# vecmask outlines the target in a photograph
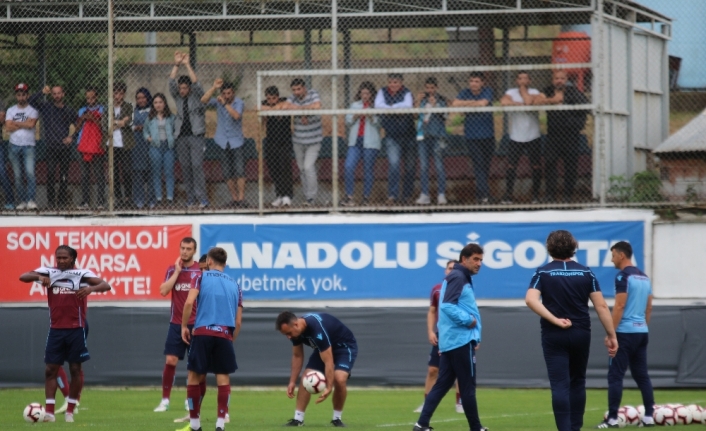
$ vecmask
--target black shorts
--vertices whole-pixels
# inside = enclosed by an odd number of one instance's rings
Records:
[[[439,353],[438,344],[433,346],[432,345],[431,351],[429,355],[428,366],[431,367],[439,368],[440,361],[440,357]]]
[[[181,333],[181,324],[170,323],[165,343],[164,354],[178,357],[179,360],[183,360],[188,349],[190,346],[183,341]],[[190,332],[193,330],[193,325],[187,325]]]
[[[345,371],[350,375],[358,353],[357,345],[347,345],[345,346],[338,346],[333,350],[334,370],[341,370]],[[316,370],[325,373],[325,364],[321,358],[318,350],[315,350],[311,355],[307,363],[306,368]]]
[[[200,374],[231,374],[237,370],[237,366],[233,342],[225,338],[203,335],[192,336],[187,365],[187,370]]]
[[[62,365],[66,362],[73,363],[81,363],[91,359],[87,348],[88,326],[84,328],[80,328],[58,329],[50,328],[47,338],[45,351],[44,362],[47,364],[55,364]]]

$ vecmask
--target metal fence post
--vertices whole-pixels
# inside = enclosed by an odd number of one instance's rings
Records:
[[[594,79],[597,79],[597,86],[598,90],[594,96],[597,98],[596,104],[596,113],[595,118],[598,137],[598,145],[599,157],[598,157],[600,177],[599,178],[599,202],[601,206],[605,206],[607,197],[607,176],[605,113],[605,89],[604,52],[605,40],[603,11],[604,5],[603,0],[597,0],[596,5],[597,9],[595,22],[597,23],[596,35],[598,40],[595,44],[596,57]]]
[[[114,118],[113,86],[114,80],[114,29],[113,0],[108,0],[108,41],[107,45],[108,53],[108,81],[107,85],[108,99],[107,108],[108,130],[107,142],[108,146],[108,212],[113,213],[115,207],[114,196],[114,155],[113,140]],[[96,179],[100,182],[100,177]]]
[[[337,54],[338,45],[337,8],[337,0],[332,0],[331,7],[331,29],[332,33],[331,37],[332,55],[331,60],[333,73],[331,77],[331,89],[332,93],[331,97],[333,109],[338,107],[337,97],[338,95],[338,77],[336,73],[338,67],[337,63],[338,59]],[[332,135],[331,140],[332,144],[332,203],[334,212],[338,211],[339,197],[339,165],[338,142],[338,115],[332,115]]]

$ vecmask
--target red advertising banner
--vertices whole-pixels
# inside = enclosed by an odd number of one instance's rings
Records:
[[[89,295],[89,300],[112,301],[163,299],[159,293],[159,287],[162,282],[168,266],[173,264],[179,255],[179,244],[181,239],[192,235],[192,225],[175,225],[171,226],[76,226],[54,227],[0,227],[2,258],[5,273],[0,294],[0,302],[25,302],[46,301],[45,289],[37,283],[23,283],[18,280],[22,273],[44,266],[55,266],[54,250],[60,245],[68,245],[78,251],[77,267],[92,270],[114,288],[110,292]]]

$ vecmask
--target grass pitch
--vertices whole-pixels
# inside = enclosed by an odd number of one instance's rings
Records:
[[[165,413],[156,413],[152,411],[161,398],[161,391],[156,389],[104,389],[87,387],[83,392],[80,409],[73,424],[63,422],[63,415],[57,415],[57,423],[29,424],[22,419],[23,407],[31,402],[44,403],[43,389],[14,389],[0,390],[0,421],[5,429],[28,429],[157,430],[177,430],[187,424],[173,423],[174,419],[185,415],[183,408],[184,388],[176,388],[172,394],[172,409]],[[551,406],[550,392],[546,390],[500,389],[478,389],[478,400],[482,423],[493,431],[555,430]],[[423,400],[422,390],[400,389],[365,389],[353,388],[349,393],[343,419],[349,428],[382,431],[410,430],[419,415],[412,412]],[[282,425],[293,416],[294,401],[287,398],[284,390],[252,390],[233,388],[230,404],[231,423],[226,425],[226,429],[265,430],[282,430]],[[437,410],[431,425],[438,431],[468,431],[465,416],[455,413],[453,393],[449,393]],[[607,390],[589,390],[584,429],[592,428],[601,421],[607,402]],[[706,404],[705,390],[674,391],[656,390],[656,403]],[[306,429],[330,429],[332,410],[330,401],[326,400],[322,405],[309,405],[305,420]],[[204,431],[215,429],[216,407],[216,389],[211,385],[207,392],[202,410],[202,427]],[[642,402],[638,391],[626,390],[622,404],[638,405]],[[64,402],[58,393],[57,406]]]

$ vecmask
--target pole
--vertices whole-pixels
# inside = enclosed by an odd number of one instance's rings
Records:
[[[346,28],[343,31],[343,69],[351,69],[351,33],[350,29]],[[345,74],[343,80],[344,78],[344,107],[350,106],[350,74]]]
[[[597,82],[598,88],[596,95],[598,99],[596,103],[596,113],[595,117],[598,130],[599,168],[600,169],[599,198],[600,206],[605,206],[607,197],[607,178],[606,141],[605,118],[605,102],[606,98],[605,89],[604,54],[605,39],[603,10],[604,4],[603,0],[597,0],[597,13],[596,20],[598,27],[598,31],[593,34],[598,34],[598,42],[595,44],[597,60],[595,64],[595,69],[594,78]]]
[[[40,77],[40,87],[42,88],[47,85],[46,66],[46,34],[42,32],[38,34],[37,48],[38,68],[38,73]]]
[[[197,56],[197,43],[196,34],[192,32],[193,33],[189,33],[189,59],[190,65],[194,71],[196,70]]]
[[[502,47],[503,65],[507,66],[509,63],[509,53],[510,49],[509,32],[509,27],[503,27],[502,32]],[[509,71],[504,71],[503,74],[504,84],[504,88],[511,88],[511,79]],[[508,117],[507,113],[503,113],[503,136],[509,132],[508,125]]]
[[[107,138],[108,148],[108,209],[109,213],[113,213],[115,208],[114,195],[114,155],[113,140],[114,118],[113,88],[114,80],[114,31],[113,0],[108,0],[108,42],[107,46],[108,52],[108,107],[107,111],[104,115],[108,115],[108,134]]]
[[[264,158],[263,152],[264,150],[262,136],[262,130],[263,124],[262,117],[258,115],[258,138],[257,142],[258,160],[258,207],[259,215],[262,216],[264,212],[264,162],[263,164]],[[260,75],[257,76],[256,93],[256,102],[262,95],[262,79]],[[261,108],[260,103],[257,103],[257,108],[258,114]],[[271,176],[276,173],[270,173]]]
[[[312,67],[312,56],[311,33],[311,28],[307,27],[304,30],[304,69],[309,71]],[[307,75],[305,78],[307,88],[312,88],[311,84],[312,79],[310,75]]]
[[[334,213],[338,211],[339,195],[339,167],[338,144],[338,116],[333,114],[332,119],[332,200]],[[331,7],[332,7],[331,24],[332,70],[338,70],[338,59],[337,55],[338,43],[337,8],[337,0],[332,0]],[[331,102],[333,107],[337,107],[338,77],[335,73],[331,77]]]

